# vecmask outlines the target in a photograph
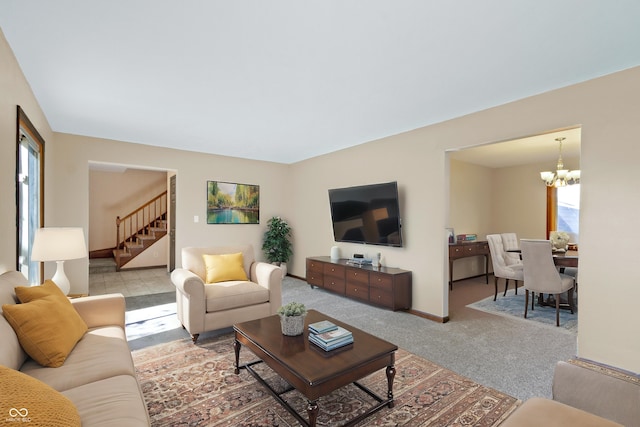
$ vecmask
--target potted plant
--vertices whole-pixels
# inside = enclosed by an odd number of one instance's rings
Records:
[[[281,329],[283,334],[289,336],[294,336],[301,335],[304,330],[304,323],[307,310],[303,303],[291,302],[280,307],[276,313],[279,314],[281,322]]]
[[[266,257],[269,262],[280,266],[283,272],[283,278],[286,274],[286,264],[289,260],[292,254],[292,245],[290,241],[291,233],[291,228],[285,220],[278,216],[274,216],[267,221],[267,229],[265,233],[262,248]]]

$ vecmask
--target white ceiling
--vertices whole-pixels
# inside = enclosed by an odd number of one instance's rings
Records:
[[[636,0],[402,0],[330,0],[316,1],[292,0],[181,0],[1,0],[0,26],[54,131],[248,158],[289,163],[403,132],[607,74],[640,65],[640,2]]]

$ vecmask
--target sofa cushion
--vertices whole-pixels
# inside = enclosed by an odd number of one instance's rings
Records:
[[[58,367],[62,365],[71,351],[87,330],[87,326],[73,307],[68,299],[53,282],[47,281],[42,286],[28,287],[15,287],[16,294],[20,300],[26,302],[19,304],[6,304],[2,306],[4,316],[11,325],[15,332],[23,349],[36,361],[43,366]]]
[[[237,253],[229,254],[216,254],[218,255],[207,254],[203,255],[206,271],[206,278],[205,283],[216,283],[226,281],[244,281],[248,280],[243,264],[243,255],[241,251]]]
[[[63,392],[76,406],[85,426],[107,426],[132,427],[149,426],[150,422],[147,413],[146,405],[135,377],[127,375],[120,375],[77,387]]]
[[[63,366],[56,368],[44,367],[29,359],[22,367],[21,371],[50,385],[58,391],[63,391],[110,377],[120,375],[135,375],[135,370],[124,332],[119,326],[106,326],[88,331],[82,339],[76,345]]]
[[[56,427],[81,426],[81,421],[78,411],[70,399],[44,383],[25,374],[7,367],[0,366],[0,413],[7,422],[17,425],[42,426]]]
[[[0,316],[0,335],[2,338],[2,342],[0,346],[0,364],[7,367],[18,370],[28,357],[22,348],[15,332],[4,316]],[[8,271],[0,274],[0,307],[5,304],[14,304],[19,303],[15,294],[15,287],[29,284],[27,280],[20,272],[14,271]]]
[[[568,362],[560,361],[556,363],[552,387],[552,396],[554,400],[614,421],[627,426],[640,426],[640,379],[638,375],[605,365],[583,359],[572,359]]]
[[[269,301],[269,290],[264,287],[253,282],[243,281],[228,281],[219,283],[205,285],[206,307],[206,312],[213,312],[253,305]]]
[[[540,426],[551,427],[579,426],[582,427],[622,427],[622,425],[595,415],[549,399],[539,398],[531,398],[515,410],[504,422],[500,424],[500,427],[536,427]]]

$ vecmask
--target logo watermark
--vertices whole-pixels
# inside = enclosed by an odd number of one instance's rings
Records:
[[[19,409],[15,408],[11,408],[9,411],[9,417],[4,421],[9,422],[31,422],[31,420],[28,416],[29,411],[25,408],[21,408]]]

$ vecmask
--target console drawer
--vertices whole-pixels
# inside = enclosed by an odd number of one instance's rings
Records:
[[[345,271],[345,266],[341,265],[333,264],[324,264],[323,273],[325,277],[330,277],[341,278],[344,285]]]
[[[346,269],[346,282],[350,284],[357,284],[364,285],[368,287],[369,283],[369,272],[358,268],[348,267]]]
[[[362,285],[355,283],[346,283],[346,295],[350,297],[364,301],[369,301],[369,287],[366,285]]]
[[[308,271],[307,274],[306,280],[308,284],[313,285],[320,287],[323,287],[323,276],[322,272],[316,272]]]
[[[325,274],[324,276],[323,285],[324,288],[333,292],[343,295],[345,294],[345,281],[344,277],[329,276]]]
[[[306,270],[309,271],[317,272],[322,273],[323,271],[323,267],[324,263],[309,259],[307,259],[306,262]]]
[[[393,296],[391,292],[380,288],[370,287],[370,294],[369,301],[375,304],[386,307],[393,307]]]
[[[320,287],[323,287],[323,264],[319,262],[307,259],[306,266],[306,280],[308,284]]]
[[[369,282],[371,287],[373,287],[388,291],[388,292],[392,292],[393,288],[393,279],[391,276],[374,272],[370,272],[370,280]]]

